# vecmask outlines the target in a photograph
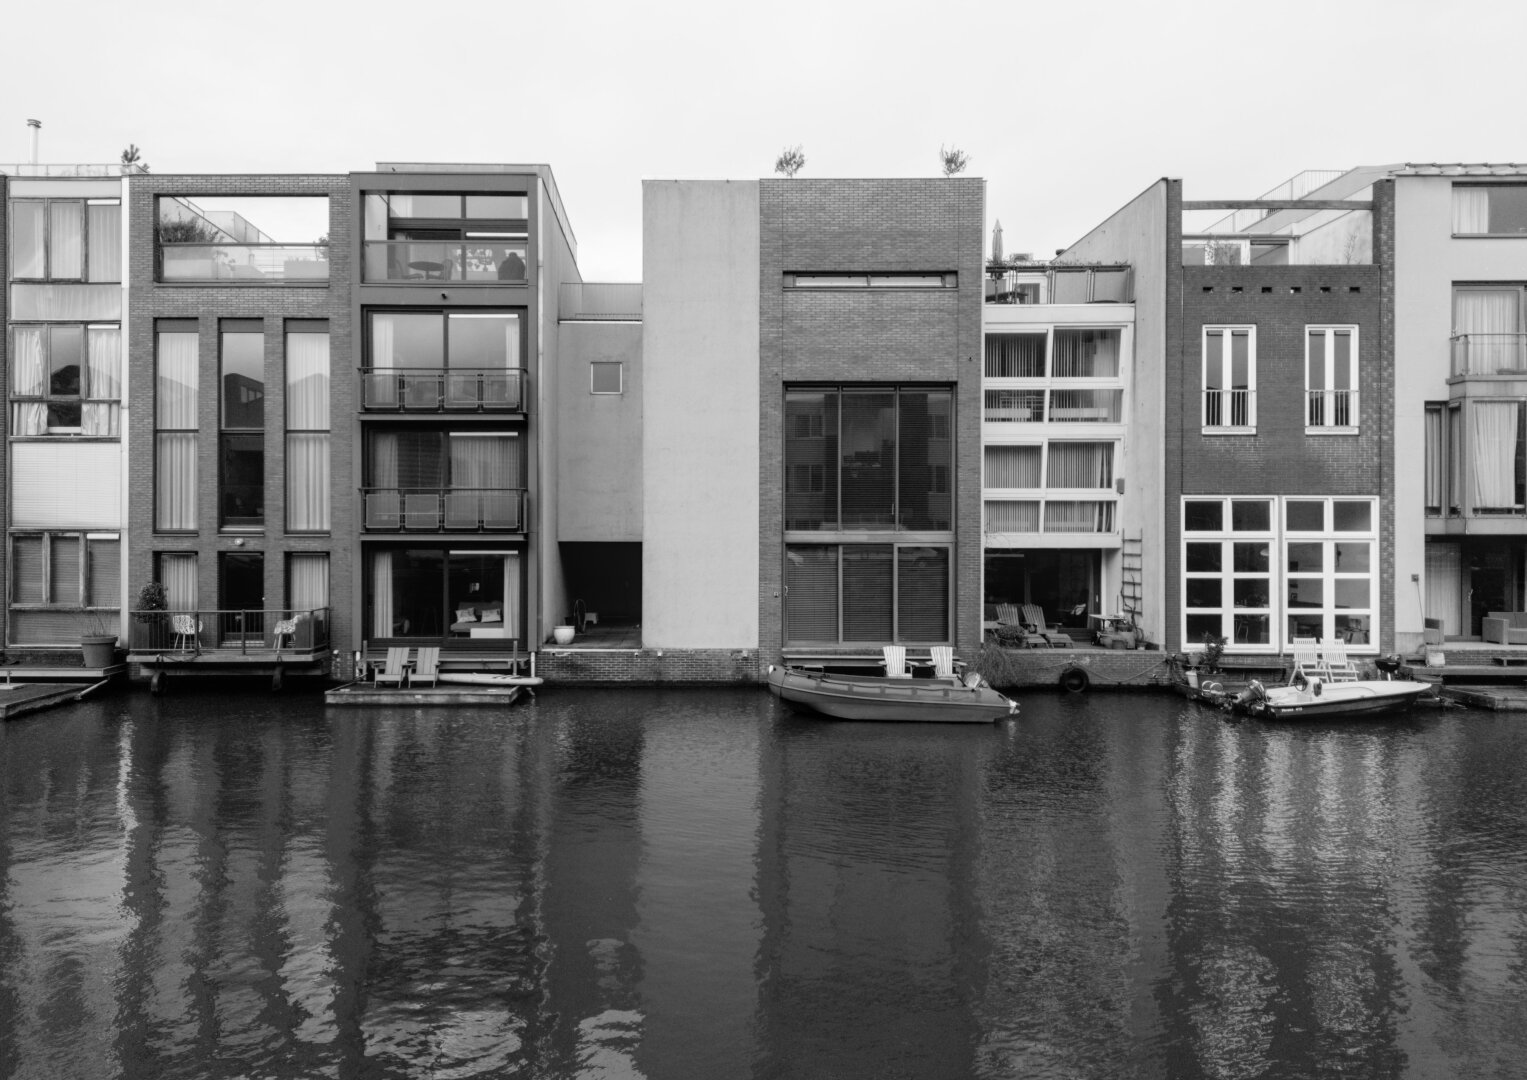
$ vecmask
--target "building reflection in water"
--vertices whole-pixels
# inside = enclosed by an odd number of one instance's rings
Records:
[[[300,698],[129,695],[0,728],[0,1075],[181,1076],[290,1075],[583,1077],[1304,1076],[1358,1068],[1366,1076],[1508,1076],[1527,1045],[1527,734],[1505,720],[1444,714],[1376,725],[1236,726],[1167,698],[1033,698],[1015,723],[956,729],[823,723],[796,717],[759,693],[731,691],[551,692],[508,716],[404,710],[328,712]]]

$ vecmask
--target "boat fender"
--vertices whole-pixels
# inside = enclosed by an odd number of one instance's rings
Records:
[[[1082,668],[1072,667],[1062,672],[1059,678],[1060,687],[1070,693],[1079,693],[1087,690],[1090,683],[1088,675]]]
[[[1312,680],[1312,692],[1315,697],[1321,696],[1322,692],[1322,683],[1320,679]]]

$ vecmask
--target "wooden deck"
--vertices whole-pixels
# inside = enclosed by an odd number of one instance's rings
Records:
[[[425,707],[464,706],[495,706],[507,708],[522,697],[525,688],[519,686],[495,687],[449,684],[426,687],[379,687],[371,683],[353,683],[325,692],[325,704],[340,706],[421,706]]]
[[[203,649],[198,651],[172,650],[130,652],[127,657],[128,664],[137,664],[150,674],[151,690],[157,693],[162,691],[164,677],[171,673],[177,676],[204,675],[270,675],[273,689],[280,689],[285,674],[325,674],[330,668],[332,650],[325,647],[315,650],[220,648]]]

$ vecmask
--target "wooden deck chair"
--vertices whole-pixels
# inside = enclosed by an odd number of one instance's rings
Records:
[[[1359,677],[1358,670],[1347,654],[1345,641],[1340,638],[1321,639],[1320,648],[1320,655],[1325,676],[1329,681],[1356,681]]]
[[[1326,678],[1326,672],[1317,651],[1318,645],[1316,638],[1297,637],[1293,638],[1293,670],[1290,677],[1291,684],[1302,675],[1307,679],[1311,677]]]
[[[1002,625],[1022,626],[1023,622],[1016,605],[1008,603],[995,605],[997,620]]]
[[[1054,647],[1060,644],[1075,645],[1074,640],[1060,630],[1058,624],[1048,624],[1041,606],[1033,604],[1025,604],[1021,606],[1023,617],[1023,624],[1026,629],[1042,638],[1049,646]]]
[[[910,670],[907,664],[905,646],[888,645],[883,647],[883,664],[886,676],[894,678],[910,678]]]
[[[955,661],[952,646],[932,646],[930,650],[933,669],[934,678],[954,678],[956,661]]]
[[[426,681],[432,686],[438,685],[440,648],[436,647],[422,647],[418,649],[414,670],[409,674],[408,681],[409,685],[421,684]]]
[[[409,651],[408,647],[388,647],[384,668],[375,672],[374,679],[376,686],[391,685],[402,687],[407,676],[407,664]]]

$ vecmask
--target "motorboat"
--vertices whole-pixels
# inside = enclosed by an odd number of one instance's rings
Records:
[[[1268,719],[1342,719],[1403,710],[1423,698],[1434,698],[1436,694],[1434,684],[1418,681],[1386,679],[1331,681],[1315,676],[1298,675],[1292,684],[1268,688],[1254,680],[1230,700],[1231,707],[1250,715]]]
[[[991,688],[978,674],[924,678],[845,675],[782,665],[768,666],[769,691],[786,701],[835,719],[916,722],[958,722],[989,723],[1018,713],[1018,703]]]

